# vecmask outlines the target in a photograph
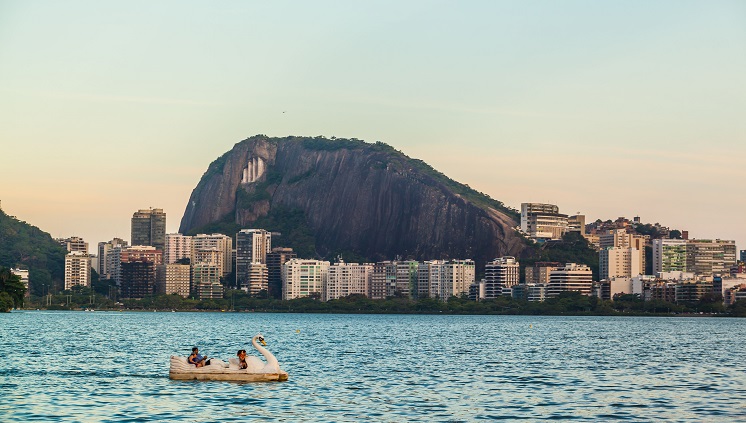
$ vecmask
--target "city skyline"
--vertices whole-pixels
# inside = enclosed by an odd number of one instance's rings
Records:
[[[92,250],[99,241],[129,237],[131,213],[146,207],[165,209],[167,233],[176,233],[189,196],[209,164],[239,141],[254,134],[354,137],[370,142],[379,140],[516,209],[524,202],[556,203],[564,214],[584,213],[588,221],[640,216],[643,221],[688,231],[691,239],[735,239],[739,250],[746,248],[746,226],[741,223],[746,200],[737,194],[743,189],[746,123],[740,117],[746,108],[745,5],[736,1],[603,4],[581,1],[560,3],[474,2],[462,4],[437,3],[313,4],[224,2],[217,8],[208,4],[165,2],[141,5],[10,1],[0,3],[0,61],[13,65],[0,67],[0,139],[10,161],[0,168],[0,199],[4,211],[59,237],[82,236]]]

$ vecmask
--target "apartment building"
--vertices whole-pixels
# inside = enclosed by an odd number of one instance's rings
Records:
[[[374,264],[345,263],[342,260],[328,267],[328,274],[322,290],[322,300],[327,301],[355,294],[364,295],[368,294],[370,279],[373,272]]]
[[[208,263],[198,262],[192,265],[192,291],[200,300],[211,299],[219,299],[223,298],[224,292],[223,286],[220,282],[221,275],[223,271],[222,267],[218,265]]]
[[[567,232],[568,226],[568,216],[564,214],[560,214],[558,206],[552,204],[536,203],[521,203],[521,230],[533,239],[560,239]]]
[[[502,295],[503,288],[508,288],[520,284],[520,264],[514,257],[508,256],[504,256],[496,259],[487,263],[485,267],[484,290],[484,299],[496,298]]]
[[[159,208],[154,209],[141,209],[134,213],[131,222],[131,245],[153,246],[162,252],[165,248],[166,214]]]
[[[656,275],[660,272],[666,272],[675,271],[688,272],[687,261],[687,241],[680,239],[654,239],[652,242],[653,246],[652,257],[653,262],[652,267],[653,274]]]
[[[272,238],[271,233],[263,229],[242,229],[236,235],[236,285],[242,289],[248,289],[250,269],[252,263],[267,264],[267,256],[271,251]]]
[[[297,254],[291,248],[275,247],[267,254],[266,259],[268,278],[268,293],[271,298],[280,298],[282,295],[282,265],[291,259],[297,258]]]
[[[588,266],[582,264],[568,263],[563,267],[550,271],[550,281],[547,288],[547,297],[556,297],[561,293],[567,291],[577,291],[584,295],[590,295],[593,283],[592,272]]]
[[[616,247],[607,247],[599,251],[599,278],[603,280],[608,280],[614,278],[630,278],[644,273],[644,269],[642,266],[641,258],[644,256],[641,251],[634,248]]]
[[[193,237],[192,242],[192,263],[203,262],[207,256],[211,256],[210,263],[218,264],[220,271],[220,278],[232,272],[232,255],[233,241],[231,237],[221,234],[213,233],[215,234],[199,234]]]
[[[69,252],[65,257],[65,266],[64,289],[68,290],[75,286],[91,287],[91,258],[87,252],[77,251]]]
[[[295,258],[288,261],[283,265],[283,271],[282,275],[283,285],[283,299],[286,300],[310,296],[313,294],[322,295],[324,283],[328,273],[328,269],[331,264],[327,261],[300,259]]]
[[[164,264],[171,264],[183,259],[192,259],[193,249],[193,237],[177,233],[170,234],[166,234],[165,239]]]
[[[168,263],[157,266],[156,283],[156,293],[169,295],[176,294],[182,297],[186,298],[190,295],[191,279],[191,266],[187,264]]]

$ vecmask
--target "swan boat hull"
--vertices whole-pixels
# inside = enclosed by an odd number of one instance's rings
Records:
[[[169,378],[173,380],[189,380],[212,381],[256,382],[261,382],[284,381],[288,380],[288,373],[238,373],[234,371],[227,372],[201,373],[193,372],[189,373],[173,372],[169,372]]]
[[[245,370],[235,368],[231,365],[224,365],[218,360],[213,360],[216,364],[198,368],[187,363],[185,358],[172,356],[169,377],[172,380],[222,381],[245,382],[261,382],[284,381],[288,380],[288,374],[282,371],[278,373],[250,373]]]

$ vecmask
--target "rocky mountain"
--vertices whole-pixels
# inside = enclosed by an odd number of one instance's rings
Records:
[[[232,235],[240,228],[260,228],[282,232],[281,236],[273,239],[273,245],[294,246],[301,257],[330,257],[340,253],[348,260],[382,260],[396,257],[422,259],[474,258],[479,265],[495,257],[520,254],[526,244],[513,228],[518,225],[519,213],[483,194],[448,178],[420,160],[412,159],[383,143],[367,143],[354,139],[334,139],[298,137],[274,138],[258,135],[240,142],[211,164],[192,193],[180,226],[181,233],[221,232]]]

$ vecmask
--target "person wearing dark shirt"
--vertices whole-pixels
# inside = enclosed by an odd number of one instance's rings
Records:
[[[188,361],[190,364],[194,364],[197,368],[202,367],[209,363],[207,361],[207,356],[202,356],[199,352],[198,348],[193,346],[192,350],[192,354],[188,357]]]

